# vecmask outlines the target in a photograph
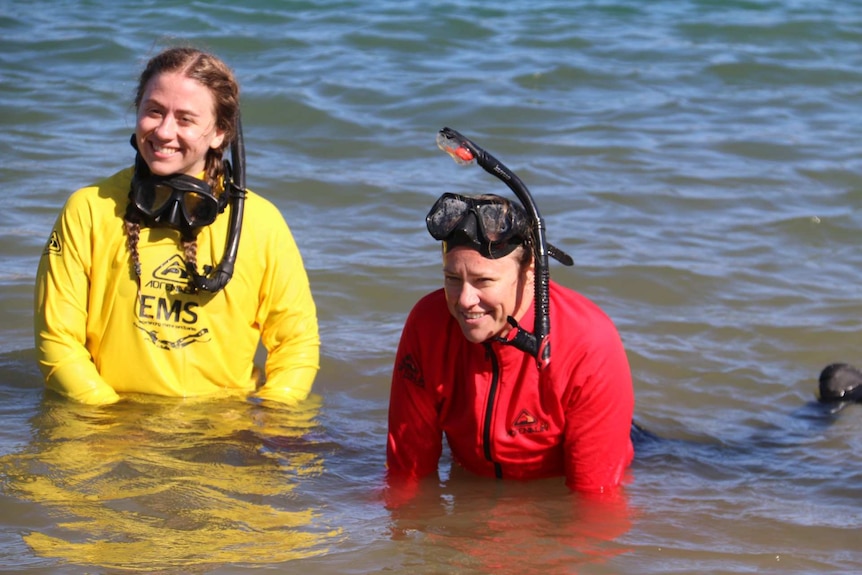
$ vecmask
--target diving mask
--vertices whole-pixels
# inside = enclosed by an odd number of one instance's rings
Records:
[[[139,212],[148,218],[152,224],[171,228],[186,232],[209,225],[214,222],[219,213],[224,210],[227,202],[226,194],[220,199],[214,195],[210,186],[204,181],[185,174],[176,174],[168,176],[149,175],[141,178],[137,173],[132,181],[130,199]]]
[[[488,195],[471,197],[452,193],[445,193],[434,204],[426,217],[426,225],[433,238],[446,242],[446,250],[457,245],[468,245],[486,257],[497,259],[507,255],[524,243],[528,235],[528,227],[525,213],[506,199],[498,196]]]
[[[496,259],[506,256],[519,246],[532,243],[530,226],[525,209],[503,197],[492,194],[469,196],[445,192],[434,204],[426,217],[426,227],[433,238],[444,242],[444,252],[456,246],[467,246],[477,251],[486,258]],[[547,253],[565,265],[572,265],[571,257],[549,244]]]

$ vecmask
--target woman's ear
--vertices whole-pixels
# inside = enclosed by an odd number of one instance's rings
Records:
[[[216,150],[220,150],[223,143],[226,135],[226,130],[216,128],[216,133],[211,142],[209,148]]]
[[[535,279],[535,258],[531,258],[530,263],[523,269],[525,276],[524,276],[527,282],[533,282]]]

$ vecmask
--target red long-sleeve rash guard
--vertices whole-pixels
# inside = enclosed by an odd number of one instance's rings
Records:
[[[550,342],[552,353],[551,364],[540,372],[533,357],[513,347],[498,342],[470,343],[448,311],[442,289],[423,297],[411,311],[403,331],[394,366],[390,396],[387,459],[389,478],[417,478],[437,472],[444,433],[456,462],[477,475],[525,480],[564,475],[569,489],[600,493],[618,485],[634,454],[630,436],[634,399],[630,369],[618,332],[609,318],[598,306],[580,294],[550,282]],[[521,320],[522,328],[533,330],[533,308]]]

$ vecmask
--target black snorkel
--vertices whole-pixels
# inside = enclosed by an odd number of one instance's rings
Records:
[[[228,235],[223,257],[215,269],[206,275],[197,273],[196,268],[186,261],[187,270],[195,287],[200,290],[216,293],[225,287],[232,277],[237,256],[242,227],[244,208],[244,202],[247,195],[245,173],[245,151],[241,120],[237,111],[236,128],[236,135],[231,144],[231,162],[225,165],[226,172],[224,180],[225,186],[223,193],[227,194],[231,207]]]
[[[451,156],[459,165],[467,165],[474,160],[484,169],[501,180],[512,190],[526,210],[531,222],[533,238],[532,246],[535,260],[534,305],[535,318],[533,334],[521,328],[513,317],[509,316],[508,321],[516,330],[516,334],[512,339],[503,341],[531,355],[536,358],[539,370],[550,364],[551,352],[548,337],[550,330],[549,307],[549,249],[545,236],[545,224],[529,191],[522,181],[500,161],[455,130],[444,126],[438,133],[436,141],[439,148]],[[572,265],[572,259],[566,254],[555,249],[554,257],[567,265]]]

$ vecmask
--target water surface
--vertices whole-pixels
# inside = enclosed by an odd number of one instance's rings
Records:
[[[0,215],[0,415],[0,572],[21,573],[242,573],[268,569],[324,573],[844,573],[860,571],[862,464],[854,451],[862,426],[859,406],[832,415],[813,403],[818,371],[831,361],[859,362],[862,256],[859,248],[862,134],[862,3],[804,0],[672,1],[598,0],[510,2],[327,1],[169,2],[86,1],[17,3],[0,1],[0,176],[7,201]],[[33,355],[32,286],[39,255],[61,205],[72,191],[131,163],[132,96],[142,63],[167,43],[186,42],[213,50],[234,67],[241,82],[249,185],[282,209],[305,258],[320,316],[323,357],[313,399],[296,410],[272,410],[239,402],[181,402],[138,397],[105,409],[74,406],[44,393]],[[636,390],[637,454],[622,503],[596,508],[553,481],[519,484],[488,482],[447,470],[407,509],[389,511],[381,500],[389,375],[401,326],[413,302],[441,283],[439,247],[424,231],[424,214],[442,191],[507,193],[503,185],[480,169],[458,167],[433,144],[443,125],[458,129],[501,159],[529,185],[546,219],[549,240],[574,256],[576,267],[552,266],[552,277],[596,300],[615,320],[630,356]]]

